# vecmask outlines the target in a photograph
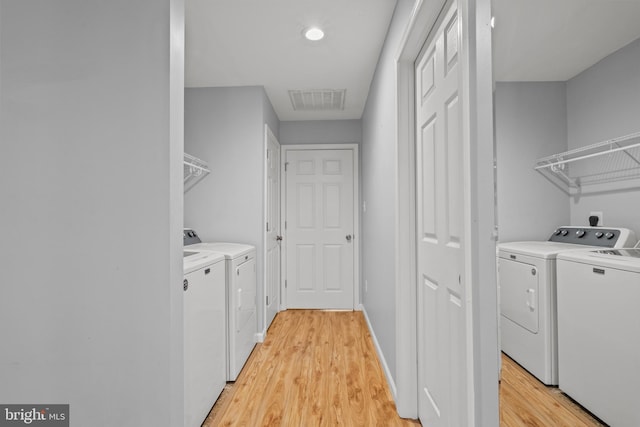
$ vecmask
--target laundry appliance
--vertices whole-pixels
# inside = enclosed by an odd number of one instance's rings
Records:
[[[184,293],[183,305],[184,317],[184,422],[185,427],[199,426],[203,423],[226,383],[226,339],[225,259],[222,254],[204,251],[184,251],[183,265],[184,271],[183,287]]]
[[[557,266],[559,374],[559,388],[609,425],[619,427],[640,427],[639,395],[640,373],[640,311],[637,306],[640,299],[640,248],[630,249],[610,249],[565,253],[558,255]]]
[[[584,227],[563,226],[554,231],[547,241],[530,241],[503,243],[498,245],[498,279],[500,306],[500,338],[501,350],[545,384],[558,385],[556,279],[556,258],[559,253],[572,250],[590,248],[618,248],[635,244],[635,234],[630,230],[622,228]]]
[[[197,234],[193,229],[184,229],[184,250],[208,250],[220,253],[225,256],[226,268],[227,345],[227,381],[235,381],[245,363],[255,346],[257,327],[256,300],[257,285],[256,266],[256,250],[254,246],[239,243],[207,242],[203,243]]]

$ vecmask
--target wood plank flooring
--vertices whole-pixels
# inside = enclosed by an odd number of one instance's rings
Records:
[[[303,310],[288,310],[279,313],[274,320],[264,343],[254,350],[229,395],[223,394],[202,427],[227,426],[402,426],[420,425],[417,421],[400,419],[397,414],[395,405],[378,359],[362,313]]]
[[[547,387],[530,374],[523,368],[503,353],[502,358],[502,379],[500,385],[500,405],[501,427],[599,427],[604,425],[555,387]]]
[[[418,421],[399,418],[362,313],[303,310],[289,310],[278,313],[269,330],[266,341],[255,348],[236,383],[229,383],[204,423],[203,427],[226,426],[284,426],[402,426],[421,425]],[[599,427],[604,426],[556,388],[546,387],[508,357],[503,355],[503,368],[500,389],[501,427]]]

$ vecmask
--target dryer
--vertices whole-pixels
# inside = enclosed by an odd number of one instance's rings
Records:
[[[559,388],[609,425],[619,427],[640,427],[640,419],[638,386],[640,382],[640,311],[637,306],[640,299],[640,249],[613,249],[559,254],[557,264],[559,370]]]
[[[635,236],[633,232],[624,228],[579,227],[564,226],[555,230],[547,241],[533,241],[502,243],[498,244],[498,281],[500,305],[500,341],[502,351],[525,368],[546,385],[558,385],[556,282],[556,258],[558,254],[566,251],[596,247],[615,248],[635,245]]]
[[[184,271],[183,289],[184,293],[183,305],[184,315],[184,426],[189,427],[201,426],[226,384],[226,339],[225,260],[222,254],[203,251],[184,251],[183,265]]]
[[[235,381],[249,356],[255,346],[257,329],[256,298],[257,293],[256,258],[256,250],[254,246],[237,243],[215,242],[207,242],[203,243],[197,234],[193,229],[184,229],[184,244],[186,250],[209,250],[223,254],[226,261],[226,287],[227,331],[226,337],[227,347],[227,381]]]

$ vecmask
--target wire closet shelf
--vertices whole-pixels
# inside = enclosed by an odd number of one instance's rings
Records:
[[[184,154],[184,193],[186,193],[205,177],[210,173],[207,163],[198,158],[185,153]]]
[[[585,185],[600,184],[636,178],[640,178],[640,132],[631,134],[542,158],[537,161],[534,169],[556,182],[560,182],[572,189],[578,189]]]

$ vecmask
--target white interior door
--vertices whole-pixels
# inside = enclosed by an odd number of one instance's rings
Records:
[[[285,167],[286,209],[285,217],[286,275],[286,308],[345,309],[354,309],[354,297],[354,153],[353,149],[313,149],[309,150],[287,150]]]
[[[418,410],[421,423],[430,427],[467,425],[466,364],[466,337],[464,279],[464,206],[462,124],[460,93],[461,85],[459,55],[461,27],[456,1],[449,3],[442,12],[436,28],[416,62],[416,159],[418,283]]]
[[[280,200],[280,145],[270,129],[265,124],[266,150],[266,207],[265,268],[265,332],[279,310],[280,298],[281,264],[281,252],[280,211],[281,207]]]

